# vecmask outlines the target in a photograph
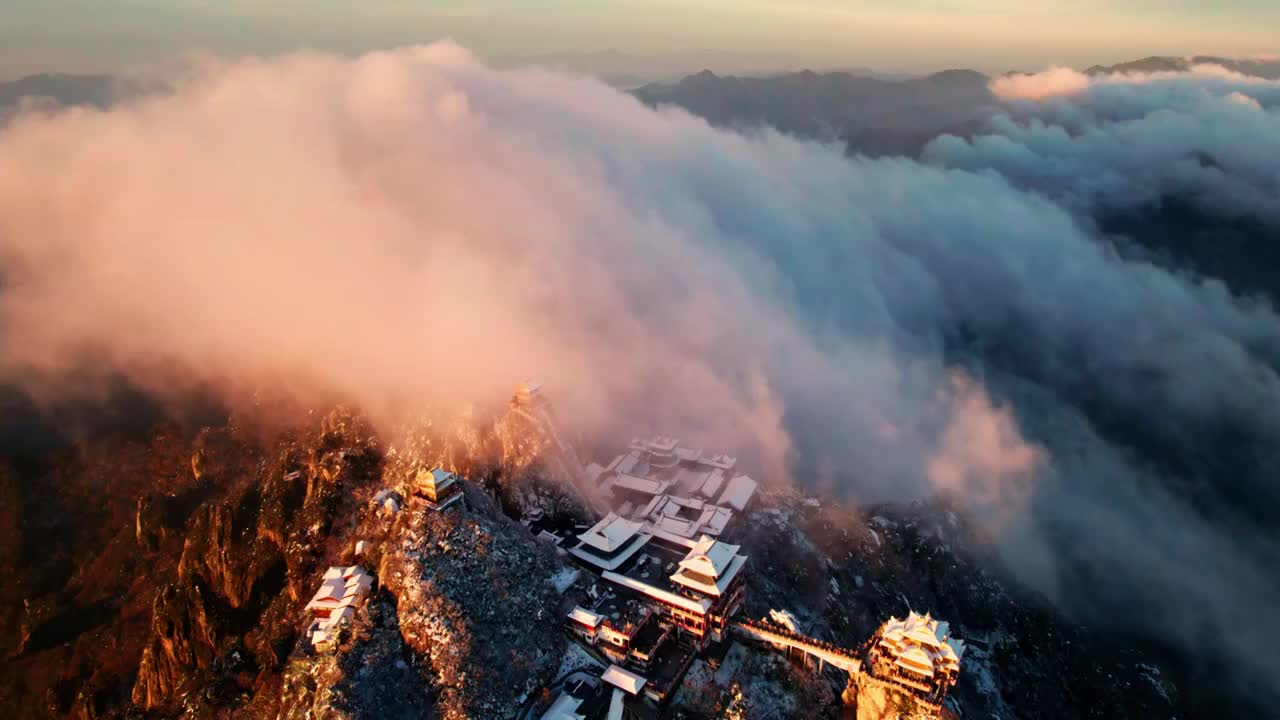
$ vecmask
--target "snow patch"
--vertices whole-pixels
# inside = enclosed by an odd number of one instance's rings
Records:
[[[580,576],[580,571],[571,567],[565,566],[551,577],[550,581],[555,588],[557,593],[562,595],[577,581]]]

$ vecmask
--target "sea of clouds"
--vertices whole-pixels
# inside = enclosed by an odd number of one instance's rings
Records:
[[[0,137],[0,378],[41,398],[92,393],[96,381],[117,376],[160,396],[211,386],[236,403],[262,390],[345,396],[387,423],[418,408],[500,402],[526,376],[543,381],[571,430],[599,443],[659,429],[746,455],[769,482],[792,482],[868,502],[946,492],[983,523],[1017,576],[1072,611],[1233,659],[1245,684],[1279,686],[1276,536],[1239,504],[1205,494],[1207,438],[1228,430],[1247,436],[1234,491],[1274,508],[1278,492],[1269,470],[1280,443],[1280,319],[1267,301],[1239,296],[1224,282],[1125,257],[1098,235],[1088,217],[1097,205],[1135,206],[1182,192],[1211,212],[1277,221],[1280,85],[1204,68],[1178,75],[1090,78],[1061,71],[994,82],[1007,110],[985,135],[935,140],[922,160],[850,158],[839,148],[767,132],[747,136],[719,130],[679,110],[650,108],[591,79],[534,70],[492,70],[455,45],[440,44],[346,58],[317,54],[200,63],[175,80],[172,90],[101,110],[32,108],[10,119]],[[1163,467],[1150,448],[1173,447],[1180,467]],[[1130,426],[1146,444],[1123,441]]]

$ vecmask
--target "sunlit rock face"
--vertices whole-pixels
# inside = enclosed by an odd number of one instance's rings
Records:
[[[877,683],[864,683],[858,687],[854,698],[855,702],[857,720],[932,720],[939,717],[938,712],[920,703],[907,693]]]
[[[397,598],[396,610],[405,645],[423,659],[440,693],[438,709],[443,718],[510,718],[526,696],[550,681],[560,661],[566,640],[557,613],[558,597],[550,580],[560,565],[546,547],[533,541],[524,528],[499,516],[494,505],[482,493],[470,492],[467,501],[477,509],[411,515],[401,531],[398,544],[385,550],[378,571],[384,588]]]

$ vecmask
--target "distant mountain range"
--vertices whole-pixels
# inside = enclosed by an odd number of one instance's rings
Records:
[[[15,105],[24,98],[33,98],[49,100],[61,105],[88,105],[104,108],[112,101],[117,81],[115,77],[107,75],[39,74],[24,77],[15,81],[0,83],[0,108]]]
[[[633,88],[633,94],[652,104],[678,104],[721,125],[769,124],[788,132],[860,140],[854,146],[870,143],[873,148],[901,146],[905,150],[916,144],[919,133],[930,128],[962,126],[994,99],[986,87],[989,78],[980,72],[958,68],[921,77],[851,67],[837,71],[759,70],[735,75],[718,75],[707,69],[672,81],[643,82],[654,74],[627,69],[639,60],[615,51],[547,55],[500,59],[499,66],[533,65],[594,75],[618,87]],[[106,107],[121,98],[155,89],[137,81],[107,74],[33,74],[10,82],[0,82],[0,115],[26,98],[66,106]],[[1151,57],[1105,67],[1098,64],[1084,71],[1090,73],[1184,71],[1197,64],[1217,64],[1242,73],[1272,79],[1280,79],[1280,59],[1230,59],[1203,55],[1189,58]],[[663,74],[672,78],[680,78],[674,62]],[[894,130],[879,129],[892,118]]]
[[[767,126],[795,135],[844,142],[853,150],[868,155],[917,155],[926,144],[942,132],[965,137],[977,132],[997,109],[997,100],[988,88],[990,77],[975,70],[953,69],[922,77],[897,78],[846,72],[817,73],[806,71],[767,76],[722,76],[706,70],[671,83],[650,83],[632,92],[649,105],[677,105],[719,126],[747,129]],[[1201,56],[1188,58],[1151,57],[1110,66],[1095,66],[1083,71],[1092,74],[1185,71],[1198,64],[1216,64],[1241,73],[1269,79],[1280,79],[1280,60],[1238,59]]]
[[[1211,56],[1196,56],[1184,58],[1153,56],[1137,60],[1110,66],[1096,65],[1087,69],[1085,73],[1092,74],[1174,72],[1185,71],[1196,65],[1207,64],[1219,65],[1240,73],[1273,80],[1280,79],[1280,59],[1234,59]]]
[[[988,87],[989,77],[973,70],[950,70],[918,78],[886,79],[843,72],[818,73],[806,71],[770,77],[723,77],[706,70],[671,84],[649,84],[634,91],[635,95],[650,105],[677,105],[718,125],[745,128],[767,125],[790,134],[842,141],[869,154],[912,154],[943,129],[962,133],[990,115],[996,100]]]

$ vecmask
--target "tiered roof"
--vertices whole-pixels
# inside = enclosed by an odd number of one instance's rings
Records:
[[[679,564],[679,570],[670,577],[672,581],[685,587],[715,597],[722,595],[744,567],[747,557],[737,553],[741,547],[718,541],[708,536],[703,536],[699,540]]]
[[[605,552],[614,552],[641,530],[641,523],[631,521],[621,517],[614,513],[610,513],[586,532],[581,534],[579,538],[583,543]]]
[[[305,608],[314,617],[306,633],[314,645],[321,645],[329,640],[330,631],[340,623],[353,617],[356,605],[370,592],[373,582],[372,576],[359,566],[335,566],[329,568],[325,573],[320,587]]]
[[[457,475],[438,467],[429,470],[425,469],[420,469],[415,478],[417,487],[433,496],[438,509],[442,510],[461,499],[462,495],[457,484],[458,479]]]
[[[881,627],[878,643],[894,659],[896,664],[925,677],[932,677],[937,672],[957,673],[965,648],[963,640],[950,637],[948,623],[931,618],[928,614],[922,615],[912,612],[904,619],[892,617]]]
[[[569,551],[576,557],[606,570],[613,570],[625,562],[647,543],[651,535],[641,532],[642,523],[625,519],[614,513],[610,513],[586,532],[579,535],[580,544]]]

